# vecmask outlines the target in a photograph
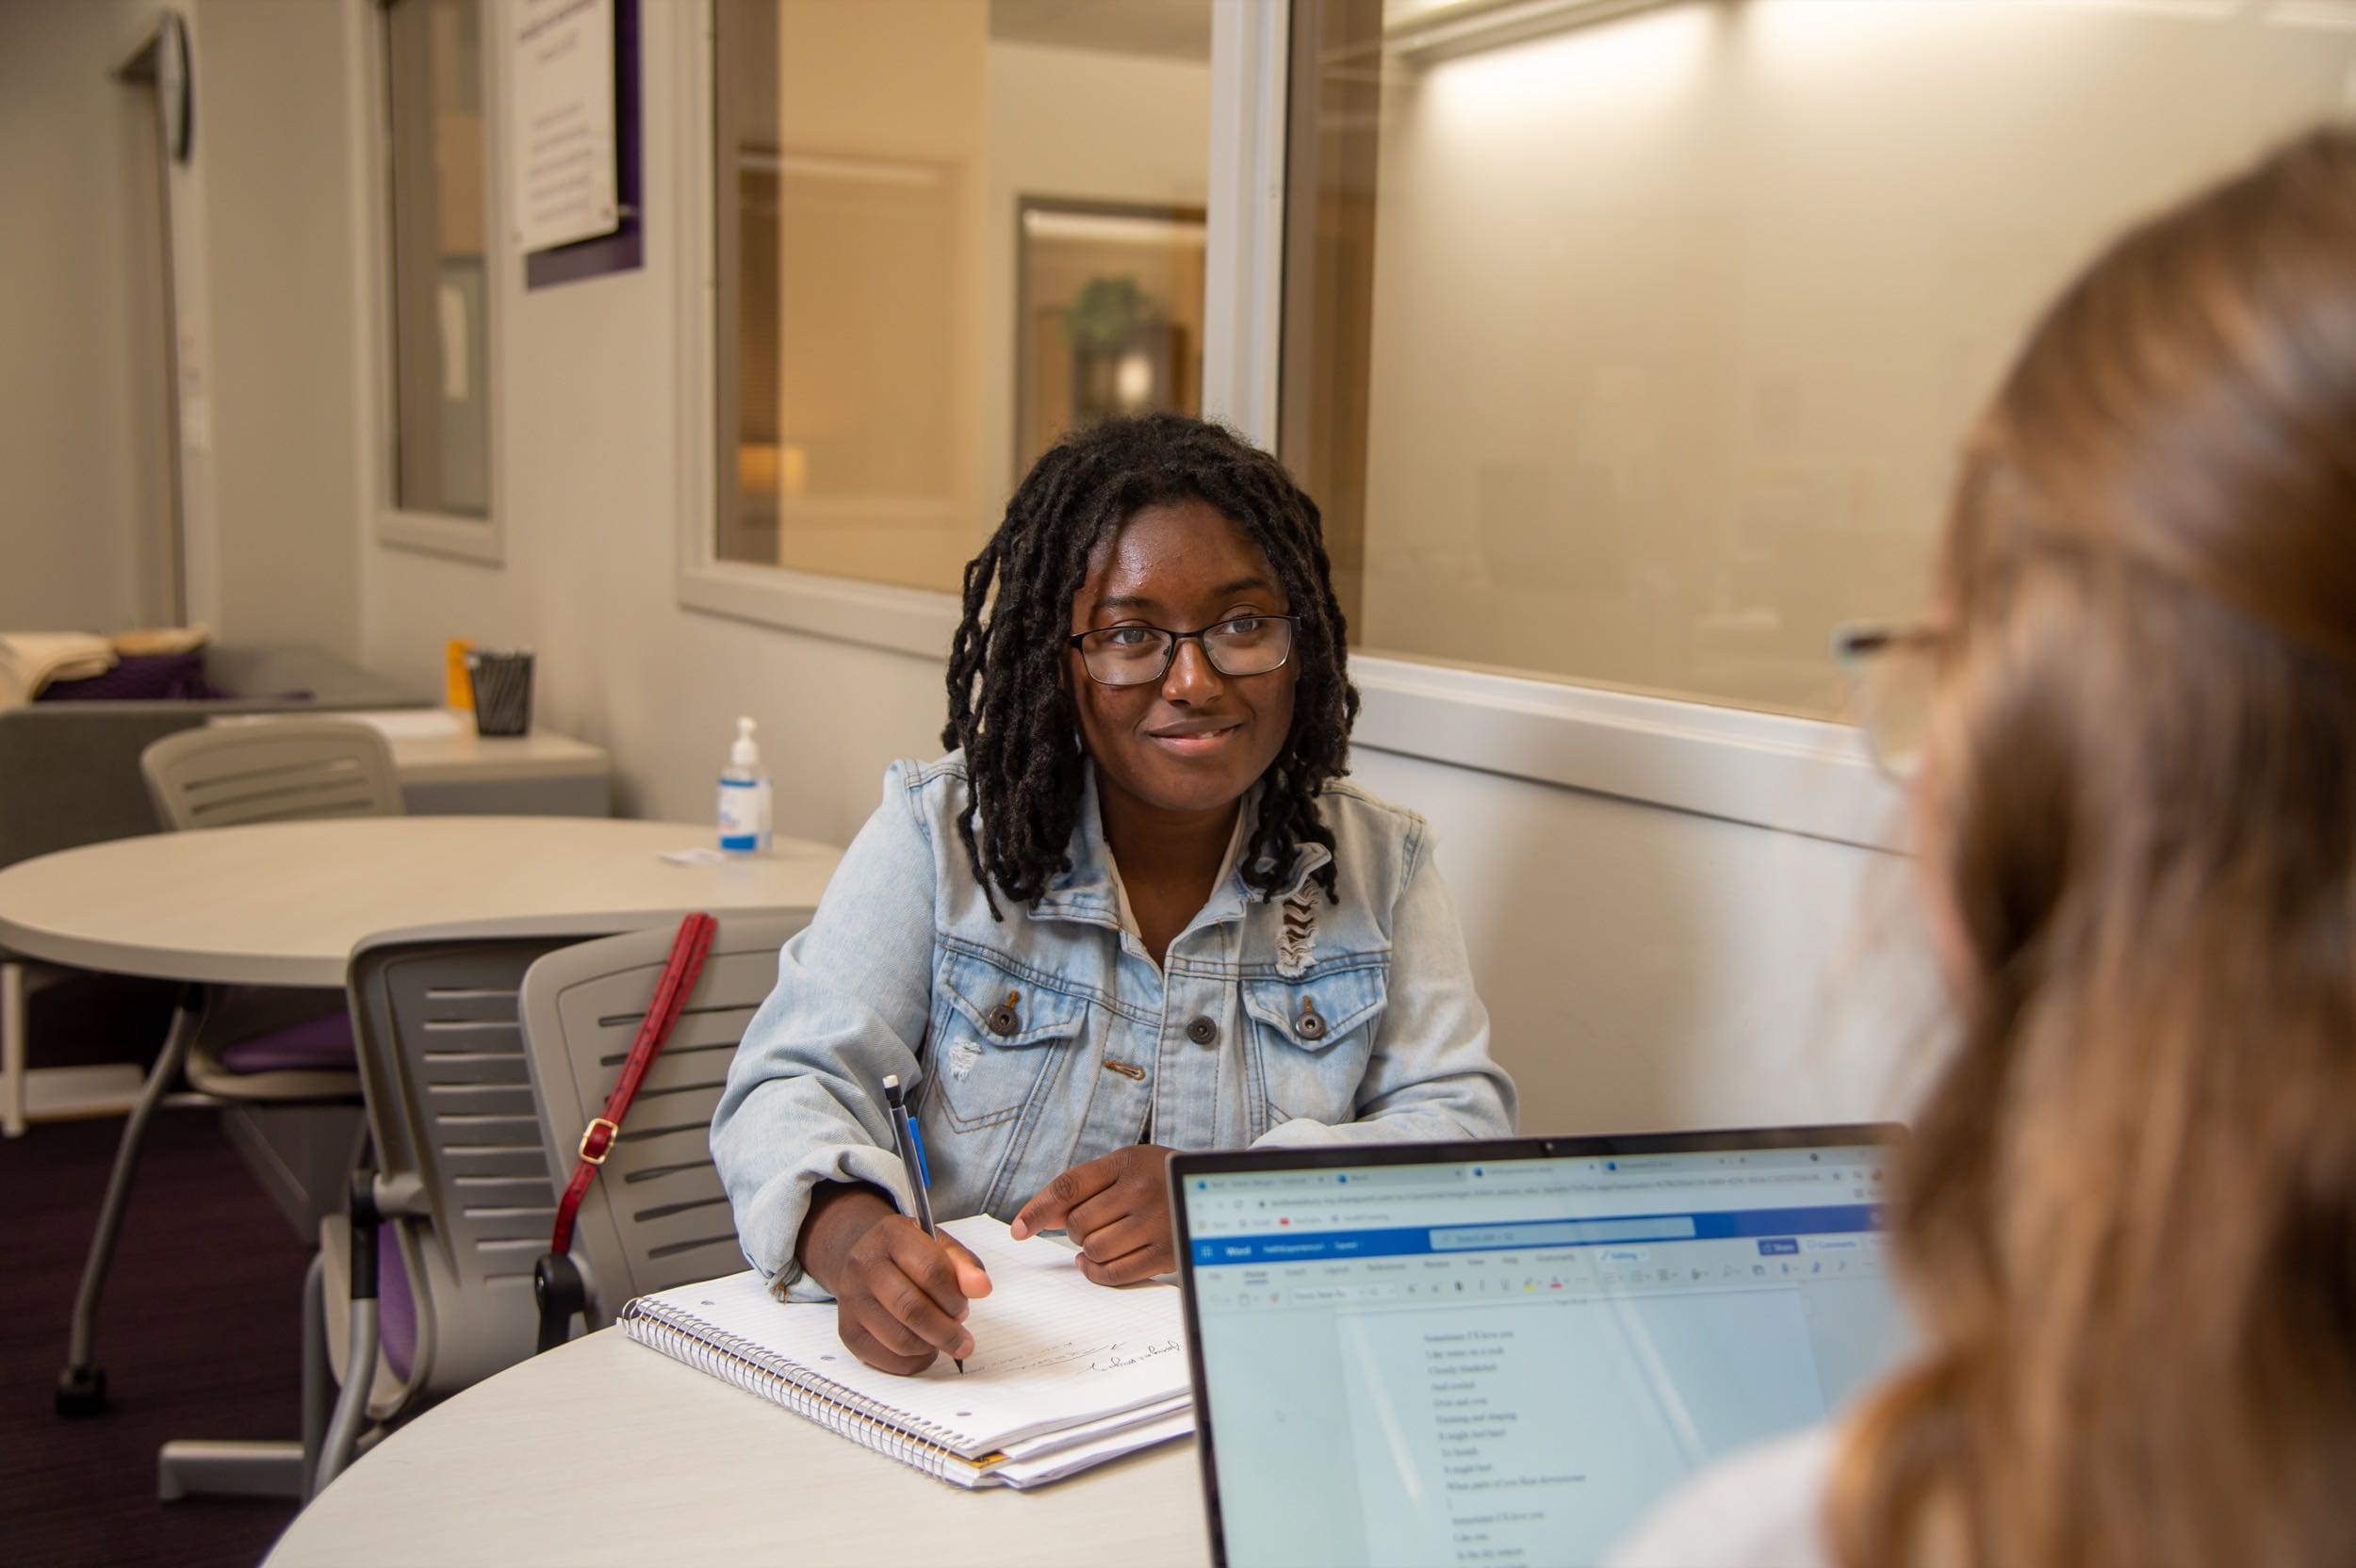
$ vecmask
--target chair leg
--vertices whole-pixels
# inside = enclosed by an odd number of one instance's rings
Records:
[[[315,1251],[303,1286],[303,1437],[301,1442],[176,1440],[165,1442],[157,1455],[157,1495],[168,1503],[188,1496],[258,1496],[308,1502],[313,1463],[323,1442],[332,1373],[327,1366],[323,1263]]]
[[[11,1138],[23,1135],[27,1129],[27,1024],[24,964],[14,960],[0,960],[0,1135]]]
[[[190,1496],[254,1496],[299,1500],[303,1494],[303,1478],[297,1473],[303,1460],[299,1444],[286,1441],[234,1441],[175,1440],[163,1444],[157,1457],[157,1496],[166,1503]]]
[[[354,1459],[374,1381],[379,1328],[377,1300],[355,1298],[351,1306],[351,1335],[346,1372],[311,1483],[312,1496],[323,1491]]]
[[[303,1501],[310,1498],[328,1428],[334,1384],[327,1343],[324,1261],[323,1254],[316,1250],[307,1270],[303,1289],[302,1388]]]
[[[93,1363],[95,1319],[148,1122],[167,1093],[177,1081],[207,1002],[207,988],[191,984],[183,989],[164,1043],[124,1127],[75,1300],[71,1327],[68,1364],[60,1372],[54,1400],[60,1414],[92,1414],[106,1405],[105,1372]]]
[[[350,1327],[344,1376],[310,1485],[313,1496],[323,1492],[354,1458],[371,1396],[380,1338],[378,1261],[378,1237],[383,1219],[372,1169],[364,1167],[352,1175],[349,1197],[349,1298]]]

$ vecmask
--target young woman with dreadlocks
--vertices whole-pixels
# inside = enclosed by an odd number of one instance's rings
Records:
[[[843,1342],[870,1364],[903,1373],[973,1349],[962,1319],[990,1282],[967,1250],[913,1224],[878,1086],[886,1073],[921,1086],[917,1111],[938,1217],[995,1213],[1020,1236],[1063,1228],[1091,1281],[1125,1284],[1175,1267],[1163,1168],[1172,1150],[1350,1140],[1485,1137],[1512,1131],[1513,1087],[1489,1056],[1486,1013],[1474,994],[1454,908],[1432,866],[1428,825],[1342,781],[1355,697],[1317,508],[1273,459],[1212,423],[1157,414],[1103,423],[1067,438],[1036,465],[964,578],[964,612],[950,655],[947,757],[889,770],[881,806],[848,850],[812,923],[783,949],[778,986],[747,1032],[713,1123],[712,1143],[747,1256],[790,1299],[836,1299]]]

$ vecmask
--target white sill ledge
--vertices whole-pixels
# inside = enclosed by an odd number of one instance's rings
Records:
[[[1901,795],[1866,760],[1853,727],[1782,715],[1569,685],[1364,653],[1353,655],[1350,668],[1365,700],[1352,741],[1358,746],[1870,848],[1903,850],[1905,816]],[[945,660],[960,611],[949,595],[721,563],[683,568],[678,578],[678,600],[686,607],[939,662]]]
[[[1867,760],[1855,727],[1824,722],[1426,663],[1368,653],[1353,655],[1350,668],[1365,700],[1352,738],[1357,745],[1869,848],[1898,851],[1905,847],[1904,797]]]
[[[408,512],[384,512],[377,517],[376,541],[384,546],[489,564],[504,564],[503,533],[496,515],[480,517]]]
[[[794,572],[773,567],[720,563],[681,568],[677,579],[679,603],[687,608],[945,663],[959,616],[958,601],[944,594]]]

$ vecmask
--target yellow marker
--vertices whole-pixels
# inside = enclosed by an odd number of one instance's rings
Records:
[[[471,710],[474,705],[472,683],[466,659],[473,645],[468,638],[451,638],[446,644],[446,707],[458,710]]]

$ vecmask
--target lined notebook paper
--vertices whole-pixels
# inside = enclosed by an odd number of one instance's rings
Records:
[[[775,1299],[759,1275],[750,1271],[634,1299],[620,1317],[626,1334],[937,1477],[963,1486],[1033,1486],[1192,1429],[1178,1291],[1164,1284],[1108,1289],[1086,1280],[1069,1245],[1046,1237],[1017,1243],[1003,1222],[982,1215],[941,1227],[973,1251],[992,1277],[992,1295],[974,1301],[967,1324],[977,1347],[961,1376],[945,1357],[914,1378],[894,1376],[861,1364],[840,1341],[834,1303],[785,1304]]]

